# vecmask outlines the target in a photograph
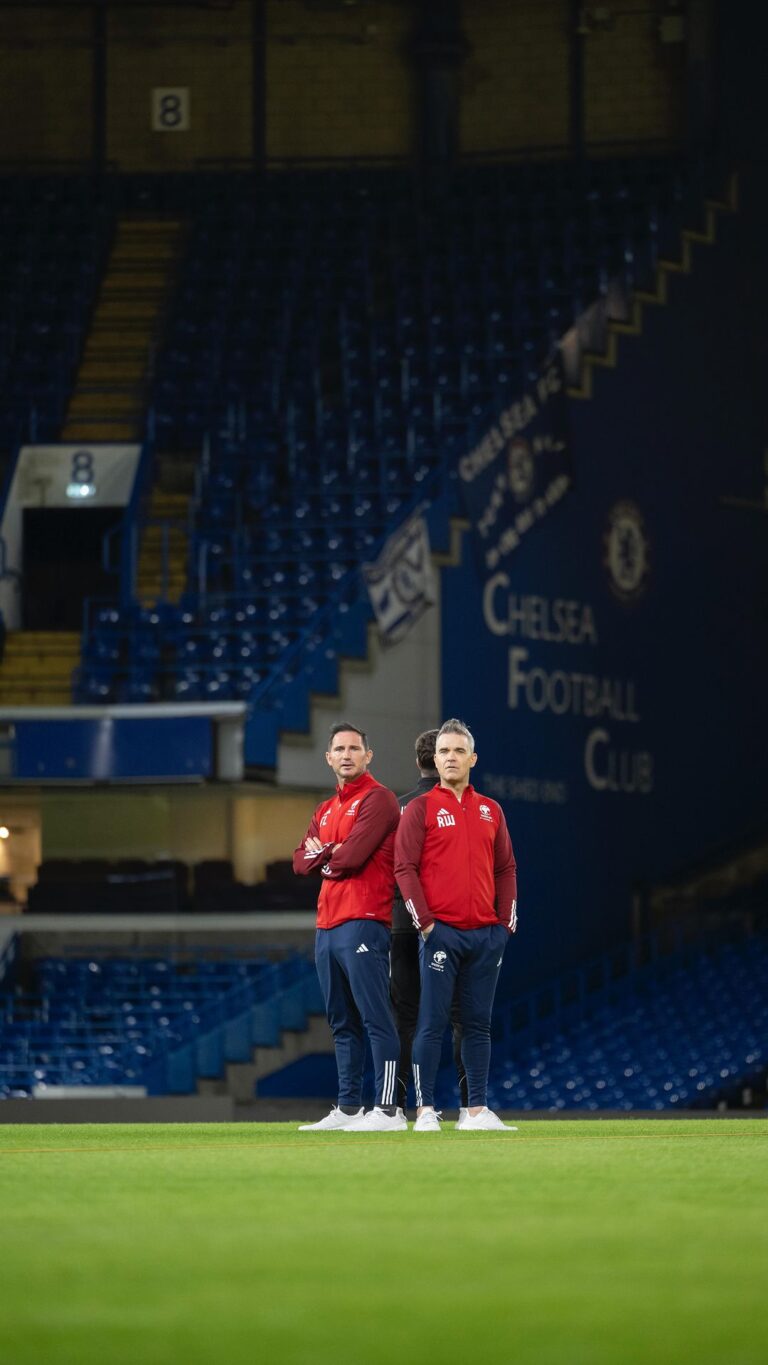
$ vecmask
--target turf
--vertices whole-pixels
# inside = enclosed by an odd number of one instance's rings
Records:
[[[0,1128],[0,1204],[3,1232],[0,1277],[0,1359],[4,1365],[285,1365],[371,1365],[418,1362],[498,1361],[524,1365],[709,1365],[763,1365],[768,1357],[768,1127],[762,1120],[526,1122],[517,1134],[300,1134],[289,1124],[22,1126]]]

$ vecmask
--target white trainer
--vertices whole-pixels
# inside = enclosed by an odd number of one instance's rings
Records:
[[[417,1118],[413,1126],[413,1132],[439,1132],[441,1114],[431,1107],[426,1107]]]
[[[387,1114],[378,1107],[375,1107],[369,1111],[356,1116],[354,1120],[344,1126],[344,1132],[373,1132],[406,1131],[408,1127],[406,1118],[402,1109],[398,1108],[394,1116]]]
[[[485,1106],[478,1114],[473,1116],[467,1111],[461,1126],[462,1131],[472,1130],[476,1131],[480,1130],[487,1131],[491,1130],[509,1132],[518,1131],[517,1126],[504,1124],[497,1115]]]
[[[460,1129],[464,1126],[464,1122],[468,1113],[467,1107],[461,1107],[459,1110],[458,1118],[455,1124],[455,1129]]]
[[[362,1107],[353,1115],[346,1114],[335,1105],[327,1116],[314,1123],[299,1125],[299,1131],[321,1131],[344,1130],[353,1122],[361,1117],[364,1112]]]

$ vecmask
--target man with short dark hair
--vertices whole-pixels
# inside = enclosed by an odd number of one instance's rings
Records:
[[[393,1131],[408,1129],[405,1116],[397,1104],[396,1081],[400,1047],[389,998],[390,931],[394,888],[394,834],[400,819],[396,796],[376,781],[368,771],[373,754],[364,731],[344,721],[331,729],[326,760],[338,780],[336,794],[318,805],[304,839],[294,853],[293,868],[300,876],[319,870],[323,880],[318,900],[316,964],[334,1040],[339,1080],[338,1104],[319,1123],[301,1125],[302,1130]],[[366,1032],[373,1056],[376,1090],[374,1107],[365,1114],[361,1105]]]
[[[393,908],[391,954],[391,996],[400,1042],[400,1061],[398,1077],[399,1100],[402,1107],[406,1107],[407,1091],[411,1070],[412,1045],[418,1017],[420,993],[419,936],[400,893],[396,891]],[[439,731],[435,728],[421,733],[414,743],[419,776],[417,787],[398,798],[401,814],[412,800],[431,790],[439,782],[434,760],[435,742]],[[462,1032],[457,1002],[455,998],[450,1012],[453,1040],[453,1054],[459,1082],[460,1100],[460,1116],[466,1111],[467,1102],[466,1076],[461,1055]]]
[[[464,1035],[462,1050],[469,1092],[467,1110],[456,1125],[463,1130],[510,1130],[487,1106],[487,1086],[490,1056],[490,1025],[493,1000],[507,939],[516,930],[516,863],[503,812],[497,803],[476,793],[468,778],[477,760],[473,736],[462,721],[454,719],[444,722],[436,739],[435,764],[441,783],[409,803],[401,818],[396,839],[395,872],[406,906],[421,937],[421,997],[417,1029],[413,1045],[413,1066],[418,1113],[413,1132],[439,1132],[439,1118],[434,1107],[434,1081],[455,988],[457,992]]]

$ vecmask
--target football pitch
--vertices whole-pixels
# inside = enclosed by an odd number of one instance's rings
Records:
[[[768,1355],[768,1132],[765,1120],[521,1121],[518,1134],[475,1133],[405,1134],[299,1133],[295,1124],[0,1126],[0,1205],[3,1232],[0,1280],[0,1362],[12,1365],[353,1365],[486,1361],[524,1365],[765,1365]]]

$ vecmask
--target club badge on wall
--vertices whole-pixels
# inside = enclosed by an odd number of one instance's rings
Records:
[[[635,602],[643,595],[647,587],[650,570],[650,547],[642,515],[637,505],[628,500],[620,500],[611,508],[608,518],[608,525],[603,537],[604,551],[603,561],[607,571],[611,590],[618,599],[626,603]]]

